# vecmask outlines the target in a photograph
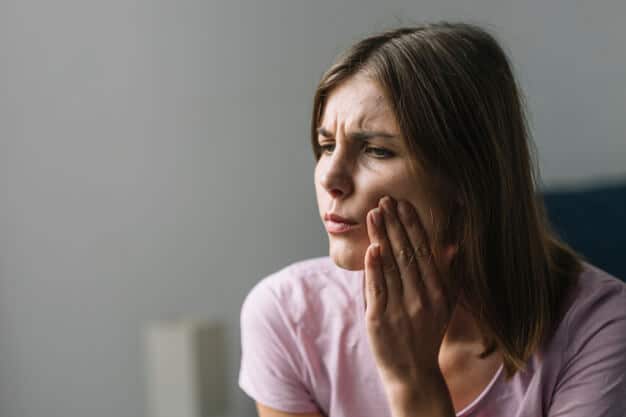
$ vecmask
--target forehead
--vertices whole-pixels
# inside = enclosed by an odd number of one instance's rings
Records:
[[[327,128],[335,129],[337,124],[345,124],[345,127],[386,127],[397,131],[397,125],[395,116],[382,88],[373,79],[358,74],[346,80],[333,90],[327,98],[321,120],[321,125]]]

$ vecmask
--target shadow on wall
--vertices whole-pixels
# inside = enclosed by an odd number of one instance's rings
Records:
[[[626,282],[626,262],[624,254],[626,247],[626,178],[620,182],[610,185],[587,186],[583,188],[556,190],[545,190],[543,194],[548,216],[555,230],[559,233],[560,237],[576,250],[587,258],[589,262]]]

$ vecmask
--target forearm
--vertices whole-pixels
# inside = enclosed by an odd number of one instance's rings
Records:
[[[442,374],[437,373],[427,377],[419,378],[418,382],[400,384],[395,387],[390,387],[387,391],[390,406],[393,417],[455,417],[455,412],[450,394]]]

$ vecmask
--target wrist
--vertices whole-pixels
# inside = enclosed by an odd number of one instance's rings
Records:
[[[422,368],[408,372],[401,378],[385,377],[383,374],[383,382],[389,394],[401,398],[406,396],[410,396],[416,392],[422,392],[434,383],[436,384],[444,380],[443,374],[438,366],[431,368]]]
[[[397,381],[393,383],[389,383],[385,385],[393,417],[437,416],[455,416],[454,409],[450,395],[443,375],[439,369],[426,372],[422,372],[414,377],[409,381]]]

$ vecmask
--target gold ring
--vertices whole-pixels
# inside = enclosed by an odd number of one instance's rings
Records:
[[[427,249],[426,245],[418,245],[416,252],[418,257],[425,257],[429,254],[428,247]]]
[[[415,259],[415,255],[413,250],[401,249],[399,253],[400,258],[404,261],[405,259],[407,265],[411,265],[411,264]]]

